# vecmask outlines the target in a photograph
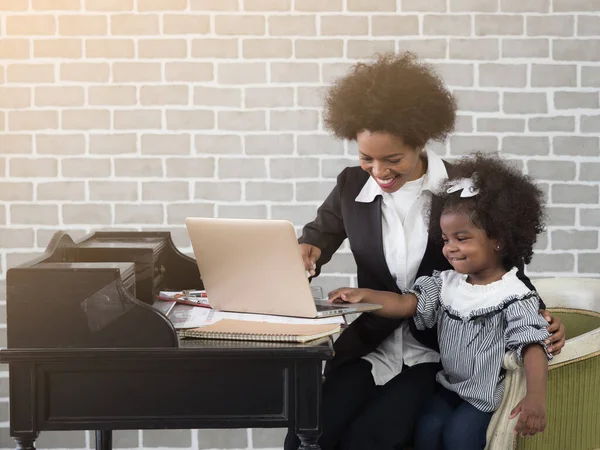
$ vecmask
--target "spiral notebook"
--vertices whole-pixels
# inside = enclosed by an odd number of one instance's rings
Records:
[[[262,322],[254,322],[228,319],[224,319],[214,323],[203,327],[184,330],[180,332],[180,336],[189,338],[212,339],[258,341],[293,342],[302,343],[340,332],[340,324],[286,324]]]

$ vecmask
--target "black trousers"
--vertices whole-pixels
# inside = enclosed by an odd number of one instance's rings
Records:
[[[410,367],[404,366],[402,372],[383,386],[376,386],[371,373],[371,363],[361,359],[340,367],[328,375],[323,386],[323,400],[322,409],[323,433],[319,441],[322,450],[384,450],[401,449],[411,441],[417,417],[435,391],[435,374],[442,368],[440,363],[425,363]],[[297,450],[301,443],[291,428],[285,439],[284,450]]]

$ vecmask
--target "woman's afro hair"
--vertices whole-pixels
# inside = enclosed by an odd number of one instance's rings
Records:
[[[431,236],[439,242],[442,237],[440,218],[443,213],[467,213],[475,225],[486,232],[489,237],[499,241],[504,264],[506,268],[519,267],[530,262],[533,255],[533,248],[538,236],[545,229],[544,222],[545,218],[543,192],[535,185],[531,179],[514,166],[500,158],[498,154],[485,154],[476,152],[455,162],[451,171],[452,175],[441,187],[441,192],[433,197],[430,221]],[[446,193],[453,181],[462,178],[473,178],[475,187],[480,192],[472,197],[464,198],[460,197],[461,191]]]
[[[406,144],[414,148],[421,148],[430,140],[443,141],[454,128],[456,117],[456,101],[432,67],[420,60],[411,51],[399,54],[391,53],[376,56],[374,61],[366,63],[356,63],[348,74],[337,80],[328,90],[325,100],[324,120],[326,127],[341,139],[354,140],[360,131],[385,132],[401,137]]]

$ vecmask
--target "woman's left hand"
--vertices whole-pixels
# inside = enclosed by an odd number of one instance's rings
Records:
[[[565,326],[558,317],[552,315],[546,310],[540,310],[540,313],[549,324],[547,329],[550,334],[549,338],[545,342],[547,346],[547,350],[554,355],[560,354],[561,350],[565,344]]]
[[[357,303],[361,302],[364,298],[365,290],[358,288],[350,288],[346,287],[344,288],[340,288],[329,292],[328,297],[328,301],[331,303],[339,303],[343,302],[352,303]]]

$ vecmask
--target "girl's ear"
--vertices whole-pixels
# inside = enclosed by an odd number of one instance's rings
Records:
[[[504,246],[503,246],[501,241],[493,239],[494,244],[494,248],[496,252],[501,253],[503,250]]]

